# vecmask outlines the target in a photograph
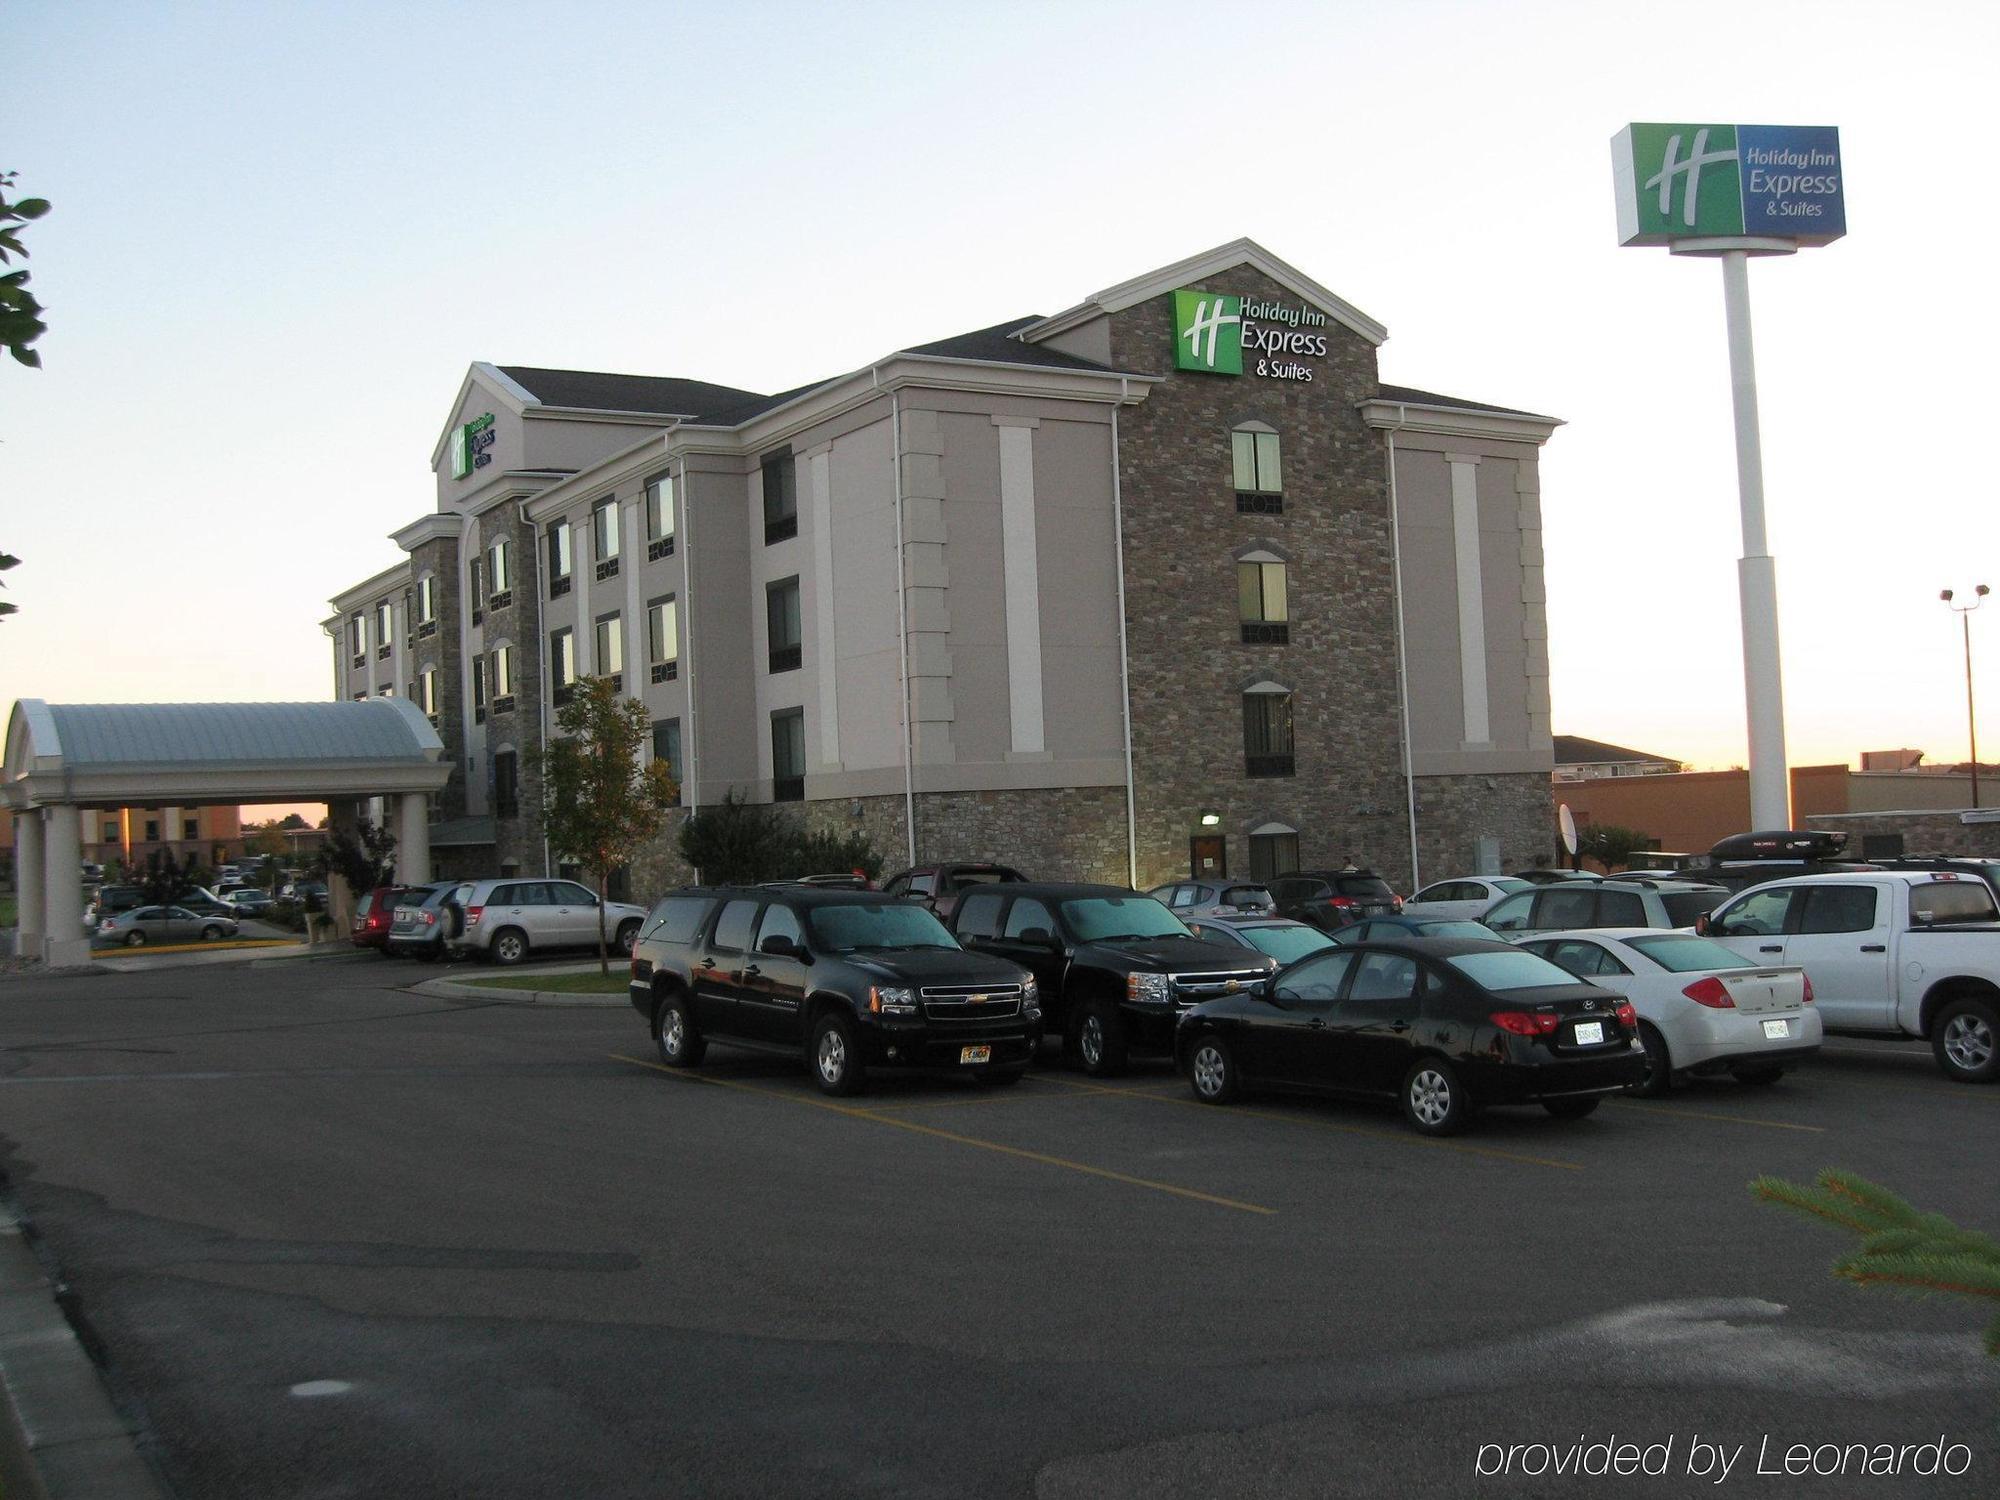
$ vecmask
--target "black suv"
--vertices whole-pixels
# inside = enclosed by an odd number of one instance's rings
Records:
[[[1034,978],[1021,966],[963,950],[931,913],[883,893],[797,886],[691,888],[667,895],[653,907],[632,951],[630,1000],[648,1022],[662,1061],[673,1068],[697,1066],[710,1042],[803,1059],[828,1095],[856,1094],[871,1067],[949,1070],[995,1085],[1018,1082],[1041,1040],[1041,1014]]]
[[[1276,901],[1278,915],[1310,923],[1328,932],[1368,918],[1400,913],[1403,903],[1386,882],[1370,870],[1351,867],[1335,870],[1296,871],[1267,881]]]
[[[953,932],[968,948],[1022,964],[1034,972],[1050,1025],[1094,1076],[1121,1072],[1131,1050],[1171,1055],[1178,1016],[1195,1003],[1261,985],[1278,967],[1269,956],[1200,941],[1158,900],[1125,888],[1105,885],[1008,882],[962,893],[953,917]]]

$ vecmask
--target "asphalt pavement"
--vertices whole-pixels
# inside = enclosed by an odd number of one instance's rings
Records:
[[[2000,1485],[2000,1365],[1979,1351],[1980,1308],[1859,1291],[1826,1274],[1844,1238],[1751,1200],[1749,1178],[1848,1166],[1965,1223],[1999,1230],[2000,1090],[1948,1085],[1917,1046],[1845,1042],[1773,1088],[1701,1084],[1662,1102],[1614,1101],[1582,1123],[1499,1110],[1457,1142],[1424,1141],[1387,1110],[1284,1098],[1205,1108],[1162,1065],[1104,1084],[1049,1064],[1012,1089],[894,1078],[856,1100],[824,1100],[799,1067],[715,1049],[697,1075],[663,1072],[632,1012],[453,1001],[407,991],[433,970],[368,958],[0,983],[0,1167],[77,1307],[111,1393],[170,1493],[184,1497],[847,1495],[1685,1495],[1715,1488],[1709,1444],[1735,1456],[1725,1487],[1765,1495],[1992,1495]],[[1775,1475],[1792,1443],[1925,1444],[1965,1445],[1960,1475]],[[1554,1478],[1531,1471],[1615,1438],[1667,1473]]]

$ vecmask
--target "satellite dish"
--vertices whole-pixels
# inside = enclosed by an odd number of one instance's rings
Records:
[[[1578,835],[1574,818],[1568,805],[1564,803],[1558,805],[1558,825],[1564,849],[1567,854],[1574,856],[1578,850]]]

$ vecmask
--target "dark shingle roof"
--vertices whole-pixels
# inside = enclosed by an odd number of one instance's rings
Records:
[[[1026,343],[1013,336],[1018,330],[1041,320],[1038,314],[903,350],[904,353],[987,362],[1099,371],[1108,367],[1041,344]]]
[[[1539,414],[1406,387],[1383,384],[1379,388],[1376,399],[1388,401],[1528,417],[1549,420]]]
[[[740,402],[704,409],[695,420],[695,425],[722,427],[736,426],[832,382],[818,381],[769,396],[749,398]]]
[[[1671,758],[1582,737],[1555,735],[1553,739],[1554,763],[1560,765],[1624,762],[1650,762],[1662,764],[1681,764]]]
[[[690,379],[514,366],[504,366],[500,371],[549,406],[593,410],[654,413],[662,415],[693,416],[759,399],[758,393]]]

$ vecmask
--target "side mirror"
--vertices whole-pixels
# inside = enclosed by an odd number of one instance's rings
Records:
[[[776,956],[798,957],[802,955],[802,951],[792,938],[779,934],[762,939],[758,951],[762,954]]]
[[[1025,944],[1048,946],[1053,942],[1052,935],[1047,929],[1036,927],[1029,927],[1021,930],[1018,936],[1019,940]]]
[[[1700,913],[1693,924],[1696,935],[1709,936],[1711,928],[1709,913]]]
[[[1263,998],[1279,1008],[1287,1008],[1302,998],[1297,991],[1288,987],[1278,987],[1274,981],[1267,981],[1263,988]]]

